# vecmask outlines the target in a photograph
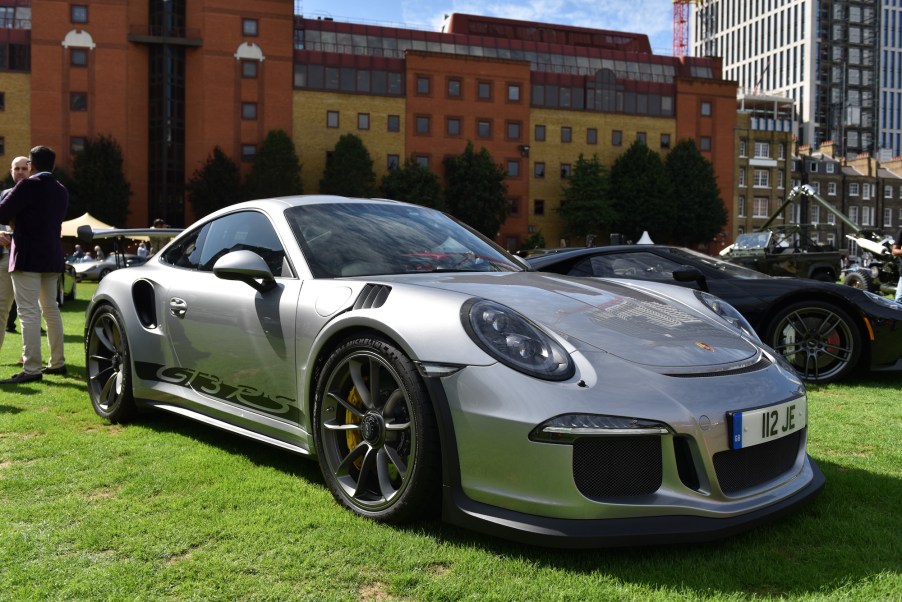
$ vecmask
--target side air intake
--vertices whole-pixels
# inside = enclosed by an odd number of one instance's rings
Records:
[[[386,301],[391,290],[391,287],[383,285],[367,284],[361,291],[356,300],[354,306],[354,310],[378,308],[382,306]]]

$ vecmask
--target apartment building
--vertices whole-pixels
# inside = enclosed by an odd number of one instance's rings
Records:
[[[900,0],[707,0],[699,4],[695,15],[692,50],[695,56],[722,56],[725,79],[736,80],[745,93],[761,93],[785,96],[794,102],[798,112],[796,119],[800,144],[817,148],[822,142],[832,141],[841,157],[869,153],[887,160],[901,154],[899,130],[902,40],[900,11],[902,7]]]

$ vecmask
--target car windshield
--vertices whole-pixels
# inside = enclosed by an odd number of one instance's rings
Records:
[[[670,251],[671,256],[678,260],[683,257],[697,264],[700,263],[708,267],[716,270],[722,273],[726,277],[746,279],[764,279],[771,278],[771,276],[758,271],[725,261],[697,252],[684,248],[672,248]]]
[[[756,232],[741,234],[737,237],[733,247],[738,250],[757,249],[763,249],[767,248],[768,242],[771,234],[768,230],[763,232]]]
[[[307,204],[287,209],[286,216],[303,250],[314,276],[318,278],[436,272],[474,272],[522,271],[523,267],[511,256],[482,236],[443,213],[422,207],[382,202],[353,201],[345,203]]]

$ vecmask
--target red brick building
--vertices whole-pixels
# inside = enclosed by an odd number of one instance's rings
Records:
[[[292,134],[301,162],[306,191],[316,192],[328,152],[343,132],[361,136],[374,159],[377,177],[410,156],[441,174],[443,157],[462,152],[468,141],[487,150],[506,170],[511,213],[497,241],[516,249],[531,235],[541,234],[549,245],[556,244],[562,230],[556,212],[570,167],[581,153],[609,164],[637,138],[664,154],[682,137],[692,137],[714,165],[722,188],[731,190],[736,84],[722,80],[719,60],[653,55],[645,35],[454,14],[440,33],[297,17],[285,0],[258,0],[252,3],[229,0],[111,0],[78,4],[56,0],[0,0],[0,19],[8,18],[0,43],[6,45],[6,64],[0,64],[0,90],[4,98],[0,132],[8,160],[38,143],[57,148],[60,168],[69,169],[73,156],[88,137],[111,135],[123,148],[126,176],[133,190],[127,226],[144,226],[158,216],[177,226],[194,220],[185,201],[185,182],[218,145],[247,171],[267,131],[280,128]]]

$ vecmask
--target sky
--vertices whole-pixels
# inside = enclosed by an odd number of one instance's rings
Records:
[[[308,18],[331,17],[337,20],[438,31],[444,16],[455,12],[512,19],[647,34],[655,54],[672,54],[673,0],[416,0],[295,0],[295,11]]]

